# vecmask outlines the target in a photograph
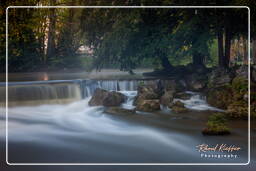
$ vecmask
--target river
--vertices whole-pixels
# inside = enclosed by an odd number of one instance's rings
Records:
[[[108,90],[115,91],[119,91],[128,97],[127,101],[121,106],[124,108],[135,108],[132,104],[133,100],[136,95],[136,90],[138,85],[141,80],[124,80],[76,79],[72,80],[31,81],[15,82],[10,82],[8,92],[9,96],[8,121],[8,163],[74,163],[78,164],[95,163],[165,163],[163,164],[178,163],[247,163],[248,159],[248,129],[246,121],[231,121],[230,124],[232,134],[228,136],[202,136],[201,131],[205,126],[209,114],[219,109],[209,106],[204,99],[203,95],[197,92],[187,92],[192,94],[191,99],[183,101],[190,112],[183,114],[176,114],[168,109],[163,108],[160,112],[153,113],[137,112],[134,116],[111,115],[104,112],[104,107],[89,107],[88,102],[94,90],[98,87]],[[201,144],[207,144],[213,146],[217,144],[223,144],[239,146],[242,150],[231,153],[237,158],[211,157],[202,157],[203,152],[198,152],[197,146]],[[1,157],[4,152],[5,136],[5,96],[0,96],[0,102],[1,106],[0,111],[0,129]],[[0,94],[3,95],[5,92],[4,82],[0,84]],[[209,154],[231,154],[228,152],[210,152]],[[151,82],[155,80],[144,80],[144,82]],[[255,138],[255,132],[252,132],[252,137]]]

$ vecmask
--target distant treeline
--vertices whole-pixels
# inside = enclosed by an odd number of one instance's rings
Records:
[[[244,0],[226,0],[213,2],[209,0],[201,1],[189,1],[165,0],[161,1],[145,0],[130,0],[124,1],[114,0],[110,1],[102,0],[89,0],[85,1],[79,0],[31,0],[24,2],[16,0],[8,0],[1,4],[0,28],[2,32],[0,39],[0,60],[1,72],[5,72],[5,8],[10,5],[51,6],[75,6],[79,5],[90,6],[107,6],[145,6],[156,5],[160,6],[183,5],[205,6],[226,5],[249,6],[251,14],[251,48],[248,48],[248,8],[238,8],[8,8],[8,64],[9,72],[18,72],[67,69],[85,69],[118,68],[127,72],[139,67],[151,67],[169,70],[176,65],[185,65],[191,63],[195,65],[229,67],[236,64],[248,64],[248,51],[252,51],[252,58],[256,59],[256,16],[256,1]]]

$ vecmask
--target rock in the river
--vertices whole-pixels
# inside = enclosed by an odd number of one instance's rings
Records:
[[[125,102],[126,97],[122,93],[116,92],[109,92],[105,90],[97,88],[94,93],[94,94],[90,100],[88,104],[91,106],[108,106],[106,107],[113,106],[118,106]]]
[[[230,84],[234,75],[233,73],[225,69],[221,68],[218,68],[214,70],[209,74],[208,85],[209,88],[220,87],[222,87]]]
[[[242,92],[247,93],[248,91],[248,82],[247,78],[246,78],[242,76],[236,76],[232,81],[232,89],[237,92]]]
[[[188,76],[187,77],[186,81],[189,89],[193,90],[194,91],[198,91],[204,89],[206,86],[207,78],[206,74],[202,75],[204,74],[200,74],[200,75],[195,73],[193,74],[192,74]]]
[[[236,101],[234,102],[228,106],[227,111],[226,111],[228,116],[234,119],[248,119],[248,103],[247,103],[243,101]]]
[[[190,85],[192,89],[193,90],[197,91],[202,89],[206,86],[206,82],[202,80],[192,80],[190,84]]]
[[[136,110],[147,112],[151,112],[155,111],[160,110],[160,105],[159,100],[141,100],[141,102],[140,100],[138,104],[137,102]]]
[[[119,107],[108,107],[105,111],[106,113],[116,115],[132,115],[136,113],[136,111],[134,110],[126,109]]]
[[[88,104],[91,106],[99,106],[103,105],[103,101],[108,95],[108,91],[103,89],[97,88],[94,93]]]
[[[109,92],[107,96],[103,99],[103,106],[109,107],[112,106],[118,106],[122,104],[124,101],[125,103],[126,97],[126,96],[121,93],[117,92],[116,92],[112,91],[114,92]]]
[[[145,86],[139,86],[138,89],[138,95],[142,95],[146,98],[144,99],[156,99],[160,96],[159,95],[155,93],[155,88],[151,86],[147,85],[143,85]]]
[[[178,92],[180,93],[175,93],[174,96],[174,98],[185,100],[186,100],[190,99],[192,95],[185,92]]]
[[[176,113],[183,113],[188,111],[188,109],[183,105],[185,104],[180,101],[177,101],[175,102],[168,107],[171,107],[172,111],[174,111]]]
[[[174,80],[161,80],[160,82],[162,86],[165,91],[170,91],[174,92],[177,91],[178,87],[179,89],[177,82]]]
[[[207,94],[207,98],[206,99],[209,104],[215,107],[221,108],[222,109],[227,109],[228,105],[232,103],[233,96],[232,93],[232,89],[228,86],[224,86],[222,87],[212,88],[208,90]]]
[[[207,125],[207,126],[204,130],[203,128],[202,134],[205,135],[226,135],[230,134],[230,130],[227,126],[227,122],[226,117],[223,113],[218,113],[211,115],[208,120]]]
[[[139,86],[138,89],[138,94],[135,98],[135,99],[133,103],[135,104],[133,105],[136,105],[140,103],[145,100],[152,100],[157,99],[159,98],[159,94],[155,93],[155,91],[154,87],[153,87],[149,85],[142,85],[144,86]]]
[[[169,106],[170,104],[173,100],[173,91],[166,91],[163,96],[160,97],[160,103],[165,106]]]
[[[251,112],[250,115],[251,113],[251,118],[254,119],[256,119],[256,101],[252,101],[251,104],[250,109],[251,107]]]

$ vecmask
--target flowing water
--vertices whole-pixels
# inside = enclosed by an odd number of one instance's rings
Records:
[[[88,102],[95,89],[99,87],[108,90],[115,91],[119,91],[127,96],[127,100],[121,107],[128,109],[134,109],[133,100],[137,93],[137,87],[141,81],[139,80],[124,80],[120,81],[114,80],[78,80],[62,81],[53,81],[13,82],[9,84],[8,95],[8,101],[9,105],[8,112],[8,162],[13,163],[61,163],[65,162],[72,163],[182,163],[191,163],[195,162],[206,163],[214,163],[218,162],[225,163],[247,163],[247,128],[246,123],[235,122],[231,136],[215,137],[202,136],[201,131],[205,126],[207,117],[211,111],[219,110],[208,105],[203,96],[198,93],[190,92],[193,96],[188,100],[183,100],[186,107],[191,109],[190,113],[182,114],[175,114],[170,110],[163,110],[156,113],[148,113],[138,112],[132,116],[115,116],[104,113],[104,107],[89,107]],[[214,145],[224,143],[230,145],[235,145],[240,147],[244,150],[232,153],[238,155],[236,159],[220,158],[203,158],[197,150],[196,146],[203,143]],[[0,142],[4,144],[5,136],[5,108],[2,106],[0,113],[1,132],[0,133]],[[1,106],[5,105],[5,97],[1,96],[0,100]],[[2,96],[5,92],[5,87],[2,83],[0,90]],[[153,80],[146,80],[143,84],[150,84]]]

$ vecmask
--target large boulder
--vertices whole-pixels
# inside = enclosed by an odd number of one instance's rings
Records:
[[[202,90],[206,85],[206,81],[204,80],[191,80],[190,85],[191,89],[197,91]]]
[[[191,94],[184,92],[179,92],[174,94],[174,98],[185,100],[187,100],[191,98],[192,94]]]
[[[231,118],[236,119],[248,119],[248,103],[247,103],[243,101],[238,101],[234,102],[228,106],[227,111],[226,111],[228,116]]]
[[[134,105],[136,105],[140,103],[145,100],[150,100],[159,99],[159,93],[158,95],[155,91],[155,87],[154,87],[150,85],[140,85],[138,88],[138,94],[135,98],[134,103],[133,101]]]
[[[233,96],[232,93],[232,89],[228,86],[222,86],[224,87],[213,88],[209,89],[207,93],[207,99],[206,97],[207,103],[208,103],[213,106],[219,108],[223,109],[227,109],[228,105],[232,103]]]
[[[173,100],[173,96],[174,92],[172,91],[165,91],[164,95],[160,97],[160,103],[165,106],[169,106],[170,104],[170,102],[171,104]]]
[[[235,73],[236,71],[235,75],[236,73],[236,77],[241,77],[247,80],[248,80],[248,66],[247,65],[243,65],[241,66],[237,69],[236,69]]]
[[[103,106],[109,107],[112,106],[118,106],[122,104],[124,101],[125,103],[126,97],[126,96],[121,93],[117,92],[109,92],[107,96],[103,99]]]
[[[138,104],[137,102],[136,110],[141,111],[147,112],[151,112],[160,110],[160,105],[159,100],[144,100],[140,101]]]
[[[252,119],[256,119],[256,101],[252,101],[250,107],[251,109],[250,114]]]
[[[161,84],[164,90],[167,91],[173,91],[174,92],[179,88],[177,82],[174,80],[161,80],[160,79],[159,84]]]
[[[117,92],[108,92],[108,91],[103,89],[97,88],[94,93],[94,94],[90,100],[88,104],[91,106],[108,106],[106,107],[113,106],[118,106],[122,104],[126,100],[126,96],[121,93]]]
[[[186,81],[189,89],[195,91],[199,91],[205,88],[206,86],[207,78],[206,74],[199,74],[193,73],[195,74],[192,74],[186,77]]]
[[[222,68],[216,68],[218,69],[214,69],[209,75],[208,82],[208,86],[209,88],[220,87],[226,86],[230,84],[234,76],[234,74],[232,72]]]
[[[108,95],[108,91],[103,89],[97,88],[94,92],[94,93],[89,102],[87,103],[91,106],[99,106],[103,105],[103,101]]]
[[[181,102],[181,101],[177,101],[175,102],[168,107],[171,107],[172,111],[174,111],[176,113],[183,113],[188,111],[189,110],[185,107],[184,103]]]
[[[246,77],[242,76],[237,76],[232,80],[232,84],[231,84],[233,91],[244,93],[247,93],[248,91],[248,79]]]

